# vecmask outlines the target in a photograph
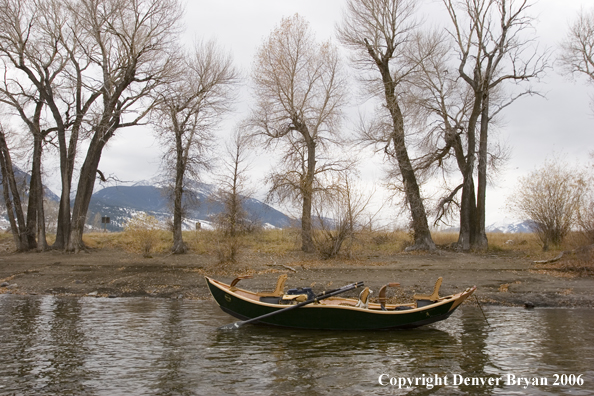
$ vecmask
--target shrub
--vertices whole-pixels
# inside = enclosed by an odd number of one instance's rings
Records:
[[[577,218],[579,227],[583,234],[586,240],[586,243],[590,244],[594,244],[594,195],[590,190],[590,194],[585,195],[580,209]]]
[[[129,237],[133,248],[140,251],[144,257],[150,257],[151,252],[159,240],[161,228],[158,220],[154,217],[144,213],[129,220],[125,227],[125,232]]]
[[[543,250],[548,250],[549,244],[560,246],[563,240],[576,223],[578,213],[582,200],[582,196],[587,187],[584,174],[574,169],[570,169],[567,165],[558,161],[547,160],[543,167],[532,172],[528,176],[520,178],[518,187],[513,196],[509,199],[512,211],[525,219],[531,219],[534,223],[533,229],[542,243]]]
[[[218,238],[216,246],[217,248],[217,255],[219,263],[235,263],[240,250],[243,244],[242,245],[241,237],[237,236],[229,237],[231,236],[223,236]]]

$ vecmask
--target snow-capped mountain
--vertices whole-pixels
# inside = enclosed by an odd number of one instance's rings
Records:
[[[119,186],[107,187],[93,194],[89,209],[87,222],[90,227],[103,228],[113,231],[119,231],[123,229],[127,221],[139,213],[143,212],[153,216],[162,221],[170,220],[172,210],[168,194],[168,188],[164,185],[151,185],[146,182],[140,182],[129,186]],[[216,187],[208,184],[198,183],[190,187],[193,197],[185,200],[186,214],[184,229],[195,229],[197,221],[205,228],[209,228],[212,217],[223,210],[223,204],[211,198]],[[256,220],[269,227],[286,227],[290,225],[291,219],[285,214],[258,200],[249,198],[243,203],[249,218]],[[110,217],[110,223],[106,225],[101,224],[101,217]]]
[[[485,227],[487,233],[532,233],[534,229],[533,227],[534,223],[533,221],[529,220],[520,221],[512,220],[508,218],[504,218],[503,220],[490,224]],[[447,232],[459,232],[459,227],[449,227],[440,231]]]
[[[486,226],[486,232],[493,233],[532,233],[534,229],[534,222],[530,220],[518,221],[512,221],[505,219],[503,221],[497,222]]]

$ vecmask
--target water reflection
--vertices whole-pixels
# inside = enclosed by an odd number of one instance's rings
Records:
[[[18,383],[24,385],[35,379],[33,373],[36,360],[34,351],[35,345],[36,323],[32,318],[36,318],[40,315],[39,301],[28,299],[27,300],[13,301],[13,304],[3,304],[0,309],[0,327],[2,330],[0,333],[0,340],[2,347],[3,355],[6,355],[2,363],[2,381],[0,384],[5,386],[5,378],[9,378]],[[13,336],[12,332],[19,334],[27,334],[31,336],[26,338],[21,341],[12,345],[9,344]],[[7,326],[11,327],[12,331],[7,331]]]
[[[461,355],[459,370],[451,369],[450,373],[458,373],[464,377],[479,378],[499,377],[501,370],[499,367],[495,366],[491,359],[487,348],[490,332],[490,325],[483,317],[477,316],[475,311],[466,310],[461,313],[462,328],[460,334]],[[483,386],[461,384],[459,389],[464,392],[479,395],[488,395],[492,393],[496,385],[487,383]]]
[[[81,314],[82,308],[80,302],[75,299],[64,300],[56,299],[47,302],[49,315],[45,318],[43,314],[38,317],[42,320],[38,323],[39,329],[49,328],[49,340],[40,339],[39,344],[46,349],[46,357],[37,361],[42,365],[47,361],[44,367],[40,367],[39,379],[37,386],[45,391],[50,393],[77,394],[85,394],[90,392],[83,384],[90,374],[84,367],[87,353],[85,335],[81,328]],[[47,323],[43,322],[47,318]]]
[[[591,310],[529,310],[510,308],[491,308],[486,311],[490,327],[477,309],[465,306],[447,321],[412,331],[378,332],[343,332],[297,331],[251,326],[232,331],[217,331],[217,327],[233,320],[210,302],[155,299],[109,299],[93,298],[25,297],[0,295],[0,394],[89,395],[134,394],[163,395],[257,395],[321,395],[338,394],[418,395],[565,394],[589,394],[594,378],[594,342],[590,336],[594,320]],[[548,377],[548,385],[527,387],[509,386],[504,383],[479,385],[468,384],[452,385],[453,375],[482,378],[498,378],[507,374]],[[377,378],[384,373],[390,378],[448,378],[448,385],[419,385],[401,389],[396,386],[380,386]],[[583,374],[585,386],[552,386],[553,374]]]

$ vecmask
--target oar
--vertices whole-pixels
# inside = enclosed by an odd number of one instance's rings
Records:
[[[295,309],[299,308],[312,303],[349,291],[363,286],[365,282],[359,282],[351,284],[341,287],[341,288],[323,292],[318,295],[314,298],[285,308],[244,321],[240,321],[230,324],[219,327],[220,330],[229,330],[236,329],[246,324],[253,323],[272,316]]]

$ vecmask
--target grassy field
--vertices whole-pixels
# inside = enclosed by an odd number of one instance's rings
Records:
[[[300,230],[295,229],[264,230],[241,236],[232,242],[217,231],[193,231],[185,232],[183,237],[188,246],[190,254],[207,255],[231,269],[245,261],[251,257],[263,257],[306,261],[321,266],[330,266],[348,261],[355,265],[369,263],[368,258],[375,258],[380,261],[389,261],[394,259],[393,255],[404,254],[406,247],[412,245],[411,235],[404,231],[367,231],[359,232],[352,238],[345,241],[339,255],[329,261],[323,260],[320,255],[305,255],[301,252]],[[528,260],[534,262],[532,266],[533,270],[569,274],[573,276],[594,276],[594,250],[591,244],[578,233],[571,234],[562,245],[544,252],[535,234],[512,234],[494,233],[488,235],[489,247],[486,251],[470,252],[483,257],[494,256],[503,258]],[[119,250],[148,257],[168,255],[172,244],[172,233],[160,229],[145,233],[126,232],[112,233],[89,233],[84,235],[84,242],[92,250],[110,249],[116,252]],[[456,233],[435,232],[432,237],[440,250],[456,251],[455,246],[458,237]],[[1,233],[0,238],[0,250],[9,253],[15,251],[11,233]],[[549,260],[557,257],[563,252],[562,258],[552,262],[536,263],[536,261]],[[407,255],[425,255],[425,252],[408,252]],[[53,236],[48,236],[48,242],[53,244]],[[147,238],[151,240],[147,248]],[[234,249],[234,256],[229,253]]]
[[[213,255],[222,262],[229,261],[231,245],[236,249],[236,258],[240,259],[242,255],[255,253],[281,257],[298,253],[301,245],[300,230],[294,228],[284,229],[264,230],[241,236],[232,242],[217,231],[186,231],[183,237],[191,253]],[[579,232],[569,235],[561,246],[551,248],[546,252],[542,252],[542,246],[535,234],[513,234],[493,233],[488,235],[489,249],[474,253],[527,258],[534,261],[554,258],[562,252],[566,252],[562,260],[541,267],[584,273],[589,275],[594,274],[594,258],[593,249],[583,249],[589,244]],[[154,230],[149,233],[121,232],[102,232],[85,234],[83,238],[86,245],[92,249],[119,249],[132,253],[144,254],[145,256],[167,254],[172,244],[172,233],[162,230]],[[337,258],[341,260],[356,260],[363,257],[392,255],[404,252],[407,246],[412,246],[412,236],[404,231],[363,231],[357,233],[354,237],[345,241]],[[436,232],[431,236],[441,250],[454,250],[458,237],[456,233]],[[15,251],[11,233],[7,232],[0,234],[0,243],[5,251]],[[53,235],[48,235],[48,242],[53,244]],[[411,254],[426,254],[422,252],[412,252]],[[308,261],[316,258],[308,256]],[[147,250],[147,237],[149,246]]]
[[[588,244],[579,233],[571,234],[561,246],[552,248],[547,252],[542,252],[542,247],[535,235],[526,233],[516,234],[488,233],[489,247],[485,254],[512,253],[536,257],[550,257],[562,251],[571,251]],[[147,238],[153,238],[150,251],[156,254],[167,253],[172,244],[172,233],[162,230],[153,230],[149,236],[131,232],[110,232],[86,233],[82,239],[90,249],[112,248],[141,253]],[[339,257],[343,259],[359,255],[390,254],[403,252],[407,246],[412,245],[412,236],[404,231],[361,231],[344,243]],[[249,251],[281,255],[300,250],[300,229],[283,229],[263,230],[239,237],[238,242],[242,251]],[[216,231],[184,231],[183,237],[191,252],[198,254],[215,254],[222,244],[229,240]],[[431,236],[440,249],[453,250],[458,237],[457,233],[435,232]],[[0,234],[0,241],[5,245],[12,243],[12,235],[8,232]],[[48,235],[48,243],[53,244],[53,235]]]

